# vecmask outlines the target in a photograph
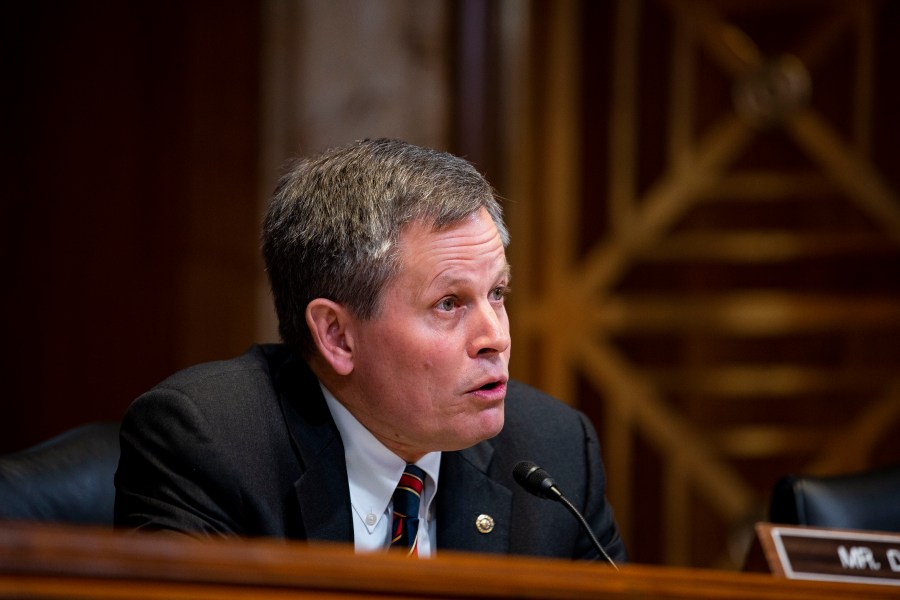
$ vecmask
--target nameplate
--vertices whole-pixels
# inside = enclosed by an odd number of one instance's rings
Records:
[[[757,533],[770,568],[773,573],[792,579],[895,585],[900,586],[900,534],[778,525],[759,523],[757,527]]]

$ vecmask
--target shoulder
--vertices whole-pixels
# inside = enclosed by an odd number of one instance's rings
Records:
[[[583,457],[596,442],[596,433],[588,418],[581,412],[558,399],[521,382],[510,380],[505,409],[505,424],[499,435],[491,441],[499,456],[508,456],[511,461],[517,457],[540,459],[550,464],[569,459],[574,456]]]
[[[196,365],[176,373],[139,397],[129,406],[122,420],[121,437],[124,446],[150,447],[152,451],[193,457],[195,464],[215,465],[219,469],[223,462],[255,464],[260,456],[279,457],[289,445],[278,382],[284,365],[294,364],[291,353],[283,345],[252,347],[240,357]],[[227,458],[216,458],[219,454]]]
[[[284,345],[255,345],[238,357],[191,366],[168,377],[134,401],[127,412],[133,419],[141,414],[143,418],[172,418],[172,414],[193,415],[192,419],[199,419],[203,421],[240,422],[246,424],[248,419],[257,414],[274,415],[279,412],[277,380],[283,365],[291,363],[291,352]]]
[[[160,382],[145,395],[155,396],[162,394],[168,394],[185,396],[200,404],[211,402],[222,408],[233,402],[245,403],[249,399],[277,396],[278,382],[285,372],[297,370],[293,366],[303,361],[297,360],[286,346],[280,344],[252,345],[243,355],[229,359],[198,364],[179,371]]]
[[[579,423],[584,420],[581,412],[560,400],[531,386],[516,380],[509,380],[506,402],[506,424],[525,425],[530,423],[544,430],[548,427],[560,426],[565,427],[580,426]]]
[[[120,432],[120,460],[116,480],[122,521],[133,525],[168,528],[181,531],[236,532],[251,535],[269,533],[283,535],[286,525],[279,520],[284,513],[283,503],[301,472],[284,419],[278,381],[283,365],[290,363],[290,352],[279,346],[255,346],[239,357],[197,365],[173,374],[134,401],[123,416]]]
[[[272,345],[253,345],[243,354],[234,358],[197,364],[179,371],[160,382],[155,388],[167,388],[188,391],[213,387],[233,388],[256,384],[260,379],[272,379],[273,371],[277,371],[279,363],[286,361],[289,354],[285,346],[274,344]]]

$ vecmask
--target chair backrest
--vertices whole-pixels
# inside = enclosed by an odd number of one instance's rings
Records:
[[[67,431],[49,440],[25,450],[0,457],[0,519],[61,522],[108,525],[112,527],[115,492],[113,480],[119,457],[118,423],[97,422],[84,425]]]
[[[771,522],[834,528],[900,532],[900,464],[893,466],[844,475],[820,477],[790,475],[779,480],[774,486],[770,507],[770,518]]]

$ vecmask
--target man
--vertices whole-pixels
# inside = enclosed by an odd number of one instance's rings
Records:
[[[549,471],[613,558],[623,561],[625,552],[605,496],[605,479],[596,433],[583,414],[527,386],[509,380],[510,332],[504,301],[511,277],[504,250],[509,238],[494,191],[469,163],[457,157],[391,140],[365,140],[298,162],[278,184],[263,226],[263,250],[284,344],[256,346],[239,358],[195,367],[178,373],[135,401],[121,424],[122,455],[117,473],[116,523],[121,526],[146,530],[171,530],[196,535],[235,535],[352,542],[358,551],[380,550],[395,542],[421,557],[442,549],[596,559],[593,543],[563,506],[531,495],[513,481],[512,468],[521,460],[532,460]],[[407,496],[415,501],[404,517]]]

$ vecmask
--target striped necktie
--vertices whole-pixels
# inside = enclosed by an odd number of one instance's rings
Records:
[[[417,538],[419,518],[420,497],[424,487],[425,472],[414,464],[408,464],[392,497],[393,507],[393,520],[391,546],[406,549],[409,556],[417,556]]]

